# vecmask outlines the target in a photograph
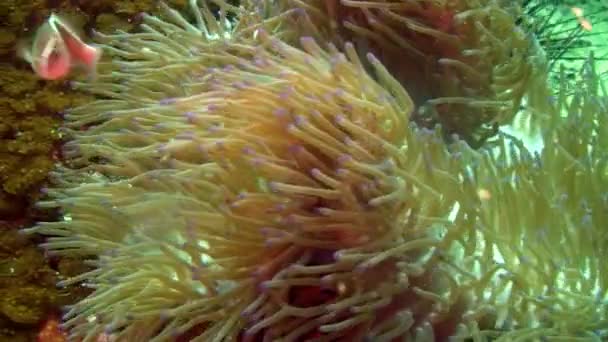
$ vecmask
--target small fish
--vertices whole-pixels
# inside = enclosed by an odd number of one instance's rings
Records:
[[[18,48],[18,54],[27,61],[31,65],[34,72],[42,78],[48,80],[56,80],[66,77],[75,66],[81,66],[88,70],[91,76],[95,76],[96,67],[101,55],[101,48],[86,44],[70,26],[66,20],[53,13],[49,18],[37,31],[31,44],[22,43]]]
[[[583,30],[590,31],[592,30],[592,25],[590,21],[586,18],[584,16],[584,11],[582,8],[576,7],[571,7],[571,10],[574,15],[577,19],[579,23]]]

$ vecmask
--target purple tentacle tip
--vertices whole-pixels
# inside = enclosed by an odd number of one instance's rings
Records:
[[[188,122],[192,123],[196,117],[196,114],[194,112],[190,112],[190,111],[184,114]]]
[[[296,126],[300,127],[306,124],[307,120],[304,116],[300,115],[296,115],[295,120],[294,122]]]
[[[340,164],[344,164],[349,162],[352,161],[352,157],[350,155],[346,154],[343,154],[338,157],[337,162]]]
[[[165,99],[161,99],[159,102],[160,105],[168,105],[173,104],[177,101],[176,100],[175,98],[163,98]]]
[[[242,148],[242,150],[243,154],[248,155],[254,155],[255,151],[253,147],[249,146],[246,146]]]
[[[306,14],[306,10],[303,8],[296,8],[295,10],[294,8],[294,13],[297,15],[301,16],[305,16]]]
[[[304,151],[305,150],[303,146],[298,144],[294,144],[294,145],[289,146],[289,152],[293,154],[298,154]]]
[[[276,117],[282,117],[286,116],[288,112],[287,111],[285,108],[278,108],[274,110],[273,113]]]
[[[370,52],[369,51],[366,55],[367,58],[369,62],[375,64],[375,63],[379,63],[378,59]]]
[[[269,190],[272,192],[278,192],[278,187],[276,183],[277,182],[269,182],[268,185]]]
[[[314,42],[314,39],[312,37],[308,36],[304,36],[300,38],[300,42],[303,44]]]
[[[346,120],[346,118],[343,114],[339,114],[335,116],[335,122],[339,125],[343,124]]]

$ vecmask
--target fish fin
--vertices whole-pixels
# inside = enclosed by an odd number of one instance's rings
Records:
[[[15,47],[16,56],[22,59],[31,64],[33,62],[32,51],[31,52],[32,40],[30,39],[22,39],[17,42],[17,43]]]
[[[87,21],[85,16],[76,13],[68,12],[63,12],[61,13],[55,13],[51,14],[53,22],[57,25],[60,25],[68,29],[75,35],[79,37],[85,36],[85,32],[82,28],[85,26]]]
[[[65,41],[67,37],[68,38],[74,40],[81,44],[85,44],[80,37],[81,37],[83,33],[75,29],[75,28],[65,16],[54,13],[49,17],[48,23],[55,29]]]
[[[65,46],[73,58],[73,60],[85,65],[89,68],[95,68],[98,61],[101,55],[101,48],[91,45],[85,43],[69,23],[65,22],[62,18],[55,14],[53,14],[49,20],[50,24],[57,30]]]

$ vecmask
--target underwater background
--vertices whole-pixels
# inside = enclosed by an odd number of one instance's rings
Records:
[[[367,293],[369,289],[358,289],[368,295],[367,302],[357,302],[357,312],[367,314],[343,319],[345,327],[343,332],[336,321],[331,328],[320,332],[312,328],[296,337],[290,337],[288,333],[307,322],[303,317],[320,317],[311,310],[294,311],[283,316],[273,316],[272,310],[278,310],[272,303],[259,304],[225,300],[225,305],[246,308],[252,317],[242,319],[246,323],[234,323],[235,316],[217,317],[206,311],[222,308],[221,302],[196,314],[209,319],[192,322],[182,316],[189,315],[174,308],[178,306],[176,303],[191,303],[195,299],[198,288],[185,296],[187,291],[174,284],[166,287],[176,286],[169,299],[158,299],[158,306],[150,309],[148,314],[135,310],[136,305],[143,305],[135,299],[132,302],[116,298],[107,301],[108,314],[123,309],[129,314],[129,304],[134,314],[151,327],[145,334],[140,323],[129,325],[129,317],[119,319],[104,317],[98,319],[103,323],[78,326],[79,322],[68,326],[75,328],[74,340],[102,340],[100,335],[108,341],[114,333],[120,341],[147,341],[156,338],[157,340],[188,340],[198,338],[203,341],[217,340],[363,340],[364,330],[373,332],[369,341],[389,341],[398,338],[423,341],[423,340],[447,340],[448,335],[460,335],[462,340],[500,340],[501,333],[510,328],[497,329],[492,322],[499,321],[507,326],[511,324],[518,329],[529,329],[527,332],[532,332],[532,327],[525,327],[525,321],[541,322],[534,325],[535,333],[519,333],[502,339],[508,341],[561,340],[561,341],[602,341],[608,339],[608,306],[606,297],[608,270],[605,264],[608,244],[608,168],[605,167],[608,145],[601,133],[608,133],[606,127],[596,127],[601,123],[607,124],[608,102],[601,80],[608,71],[608,47],[605,46],[608,33],[608,6],[600,1],[550,1],[550,0],[514,2],[524,11],[519,13],[509,7],[508,14],[514,17],[503,22],[513,21],[513,26],[493,27],[498,32],[498,37],[515,45],[527,43],[530,35],[534,35],[548,62],[542,66],[522,64],[492,77],[492,85],[487,85],[482,77],[474,81],[475,70],[464,70],[471,73],[455,82],[448,81],[467,66],[452,65],[456,70],[443,75],[444,79],[423,78],[433,72],[418,65],[401,68],[401,56],[404,52],[397,51],[394,55],[394,46],[384,49],[387,37],[394,38],[394,41],[401,42],[387,32],[385,37],[377,37],[354,30],[337,29],[316,21],[318,12],[327,11],[326,16],[335,15],[345,21],[355,22],[365,16],[353,10],[338,11],[332,4],[325,7],[322,1],[249,1],[251,7],[256,9],[257,19],[253,16],[240,21],[245,28],[248,24],[257,29],[255,19],[276,30],[269,30],[288,45],[303,45],[309,57],[323,56],[325,62],[338,64],[335,60],[336,56],[328,57],[314,48],[314,43],[296,43],[301,36],[314,37],[319,45],[326,48],[320,40],[332,41],[341,50],[341,44],[351,40],[363,61],[365,54],[362,50],[372,51],[395,78],[390,80],[372,60],[360,69],[377,76],[369,76],[369,82],[382,82],[382,86],[392,89],[385,94],[371,86],[372,89],[361,98],[353,99],[350,106],[369,105],[370,110],[377,110],[378,107],[366,103],[372,101],[372,96],[396,98],[406,109],[411,105],[429,110],[416,110],[410,120],[418,125],[421,133],[400,133],[397,128],[405,129],[405,123],[391,123],[400,127],[375,127],[370,118],[359,118],[372,128],[369,129],[390,142],[411,138],[409,135],[421,134],[420,141],[428,149],[421,152],[417,148],[410,148],[409,154],[420,153],[426,157],[426,153],[441,155],[420,163],[432,163],[442,171],[433,177],[417,175],[417,180],[406,178],[418,172],[412,165],[402,166],[397,156],[394,157],[395,165],[384,164],[384,152],[378,152],[385,146],[381,144],[365,146],[372,139],[352,126],[343,129],[352,133],[351,138],[364,137],[364,141],[355,141],[352,154],[361,156],[362,160],[381,154],[381,160],[376,166],[379,171],[376,173],[358,164],[349,171],[362,173],[353,177],[353,181],[365,176],[380,177],[377,173],[400,174],[392,168],[409,170],[402,177],[413,185],[405,186],[408,194],[403,199],[389,191],[384,197],[374,194],[376,190],[363,190],[353,196],[376,199],[371,206],[382,206],[392,200],[404,203],[393,202],[379,213],[373,213],[368,217],[359,217],[352,206],[348,212],[350,219],[383,225],[375,215],[394,217],[395,220],[411,220],[412,211],[416,211],[418,223],[409,223],[411,231],[404,235],[420,240],[430,249],[446,248],[445,254],[430,255],[408,247],[406,241],[402,245],[391,245],[387,240],[378,244],[387,243],[376,251],[360,250],[351,254],[349,261],[336,262],[335,279],[326,280],[328,272],[315,273],[317,269],[311,268],[310,273],[303,272],[313,278],[296,277],[291,287],[300,286],[296,292],[304,299],[296,305],[297,300],[289,299],[292,307],[309,308],[327,305],[349,287],[345,269],[351,266],[372,269],[380,264],[379,268],[368,274],[367,277],[385,278],[396,284],[403,282],[395,275],[404,276],[397,269],[403,268],[415,289],[405,295],[398,293],[405,290],[399,287],[386,289],[381,286]],[[124,31],[124,34],[139,32],[139,25],[144,22],[142,12],[165,19],[177,21],[170,12],[156,1],[140,1],[99,0],[100,1],[46,0],[46,1],[7,0],[0,4],[0,341],[68,341],[67,332],[60,331],[58,323],[66,308],[79,302],[81,313],[104,304],[95,302],[92,305],[85,300],[94,291],[91,286],[81,286],[81,282],[88,282],[78,275],[104,266],[83,262],[83,256],[107,256],[101,251],[103,243],[94,247],[76,247],[62,244],[65,241],[47,242],[47,235],[64,236],[54,223],[69,218],[69,203],[62,201],[66,194],[57,195],[52,189],[55,184],[77,183],[93,185],[90,191],[101,191],[93,186],[99,182],[98,175],[79,179],[70,171],[61,170],[60,164],[67,160],[70,167],[83,162],[82,158],[63,146],[75,136],[76,126],[88,128],[98,126],[104,120],[102,109],[97,110],[100,115],[94,119],[83,111],[95,113],[91,106],[99,104],[98,108],[112,107],[109,99],[120,98],[122,93],[141,98],[141,109],[156,100],[182,98],[183,102],[166,103],[184,112],[193,100],[184,95],[197,92],[219,92],[215,85],[207,87],[196,82],[184,85],[188,90],[175,89],[168,85],[165,88],[142,81],[129,91],[111,86],[119,84],[125,88],[131,85],[127,82],[136,75],[148,80],[156,78],[165,83],[164,78],[143,67],[142,69],[133,68],[133,74],[128,75],[129,65],[121,69],[110,61],[110,58],[130,60],[133,46],[114,44],[98,37],[95,40],[91,33],[94,30],[107,35],[116,34],[117,30]],[[286,264],[301,264],[302,268],[333,264],[325,260],[327,256],[319,256],[328,251],[344,250],[346,255],[360,244],[365,245],[370,238],[364,233],[362,236],[295,237],[292,231],[287,236],[276,229],[265,229],[261,235],[269,240],[263,243],[246,232],[235,245],[222,246],[219,251],[207,252],[218,260],[227,259],[227,265],[233,265],[235,274],[229,274],[232,271],[216,270],[218,279],[198,279],[205,287],[215,287],[214,291],[221,294],[225,285],[231,291],[234,284],[224,284],[225,279],[245,284],[244,274],[256,268],[263,260],[287,258]],[[100,64],[100,80],[88,81],[86,75],[72,75],[68,80],[42,81],[31,69],[30,65],[17,56],[16,50],[19,41],[33,34],[54,11],[68,17],[84,31],[84,39],[111,47]],[[251,187],[267,193],[302,192],[298,194],[326,199],[312,204],[296,195],[298,201],[306,202],[305,206],[317,206],[324,209],[315,209],[326,216],[337,215],[332,224],[343,224],[345,219],[337,216],[345,215],[346,212],[339,213],[334,193],[291,188],[286,180],[294,177],[299,179],[293,170],[286,171],[285,163],[262,167],[259,160],[241,164],[231,159],[232,153],[239,154],[228,148],[228,151],[208,150],[209,158],[219,165],[227,161],[238,171],[255,166],[263,169],[261,173],[276,176],[286,182],[270,181],[262,186],[244,176],[242,179],[231,178],[234,170],[229,175],[218,175],[216,182],[224,181],[231,186],[231,193],[222,195],[226,202],[234,201],[231,215],[227,215],[236,222],[266,228],[265,224],[259,224],[251,221],[275,219],[252,215],[255,210],[271,203],[289,207],[289,204],[276,199],[253,198],[250,203],[243,202],[240,210],[236,202],[245,200],[243,189]],[[582,292],[596,292],[597,301],[589,303],[582,296],[577,304],[561,297],[547,304],[540,299],[534,305],[510,302],[507,305],[521,309],[513,318],[502,317],[511,311],[490,308],[492,301],[502,301],[498,299],[506,288],[518,287],[514,283],[525,281],[541,283],[544,276],[564,267],[569,269],[578,264],[580,266],[580,273],[574,270],[564,276],[565,278],[585,277],[593,280],[591,284],[580,281],[569,290],[576,289]],[[588,239],[597,242],[597,246],[575,234],[575,243],[560,235],[540,244],[545,248],[572,243],[572,248],[580,248],[579,254],[557,250],[554,253],[568,254],[569,261],[581,257],[566,266],[554,265],[553,268],[537,264],[548,257],[541,252],[526,254],[525,247],[517,241],[528,233],[514,232],[512,237],[506,231],[538,229],[537,224],[558,226],[566,219],[568,227],[576,226],[576,230],[591,226],[593,237]],[[508,255],[519,260],[529,259],[531,268],[540,268],[543,275],[525,270],[518,273],[512,270],[504,274],[517,274],[509,286],[499,280],[489,280],[501,272],[494,259],[490,267],[482,262],[475,266],[466,261],[441,264],[443,261],[435,263],[443,271],[431,274],[416,270],[416,266],[432,262],[433,258],[440,259],[450,255],[464,255],[474,249],[491,249],[488,236],[509,246],[500,251],[471,252],[480,258],[492,258],[487,255],[501,254],[501,259],[506,259]],[[442,10],[456,11],[460,7],[499,5],[503,1],[421,1],[421,3],[431,3],[415,21],[419,26],[404,22],[405,27],[423,32],[426,24],[438,31],[450,31],[449,34],[466,35],[469,31],[479,29],[473,26],[459,32],[451,31],[450,25],[453,25]],[[518,139],[511,142],[512,135],[522,138],[528,149],[533,150],[542,138],[542,128],[549,126],[558,133],[545,133],[547,136],[552,134],[566,147],[555,147],[558,150],[569,150],[570,158],[573,154],[572,149],[579,152],[570,163],[551,159],[544,161],[545,168],[543,172],[536,170],[537,157],[501,148],[501,143],[515,145],[515,150],[524,149]],[[252,79],[246,79],[249,75],[231,71],[227,65],[238,64],[238,58],[226,57],[230,62],[220,63],[220,56],[208,57],[214,60],[213,72],[225,73],[213,81],[223,85],[230,84],[239,89],[248,87],[230,83],[242,81],[265,82],[265,71],[269,78],[280,79],[283,75],[259,65],[260,69],[248,69],[257,74]],[[147,145],[165,149],[178,160],[176,170],[195,172],[195,176],[207,177],[206,171],[194,171],[185,165],[208,162],[189,156],[189,146],[172,145],[158,136],[150,139],[159,139],[152,144],[149,140],[122,145],[133,149]],[[415,56],[419,50],[425,55],[441,55],[437,60],[453,57],[458,44],[450,45],[450,38],[439,35],[433,39],[412,37],[407,45],[413,44],[413,48],[408,51]],[[531,110],[520,118],[512,108],[505,110],[502,102],[509,102],[508,106],[522,107],[530,106],[548,112],[557,110],[543,103],[548,99],[562,104],[558,105],[557,111],[571,112],[579,117],[563,124],[572,126],[569,130],[559,126],[557,119],[546,118],[551,115],[530,114]],[[105,173],[107,183],[118,183],[121,179],[133,177],[132,170],[112,170],[104,167],[113,164],[106,150],[91,150],[86,163],[101,165],[95,172]],[[256,249],[261,245],[279,250],[290,243],[308,248],[317,243],[324,252],[296,252],[288,257],[278,251],[267,252],[256,250],[249,258],[255,260],[235,262],[226,256],[239,253],[240,249]],[[425,306],[434,309],[414,308],[412,317],[402,312],[399,321],[382,325],[379,317],[391,314],[385,312],[369,314],[378,308],[395,304],[385,299],[391,296],[399,297],[399,305],[407,307]],[[499,96],[500,109],[495,111],[495,103],[486,108],[484,100],[471,106],[480,109],[472,115],[468,106],[460,100],[448,101],[434,100],[436,87],[451,95],[445,98]],[[156,203],[149,210],[177,210],[180,205],[186,206],[184,215],[194,219],[214,221],[216,217],[198,217],[201,209],[197,204],[175,201],[149,200]],[[300,22],[288,28],[289,24],[281,22],[283,10],[286,13],[298,6],[309,14],[314,27],[318,27],[318,32]],[[480,222],[496,226],[482,233],[488,235],[467,246],[468,241],[474,239],[461,229],[452,230],[438,226],[474,226]],[[190,21],[210,22],[210,18],[204,17],[204,20],[193,15],[187,0],[169,0],[164,3],[177,10]],[[205,120],[202,116],[189,118],[193,126],[180,133],[166,133],[161,128],[158,134],[181,135],[196,127],[210,133],[210,139],[225,139],[220,135],[217,136],[213,125],[201,124]],[[181,79],[191,79],[186,70],[197,67],[196,61],[183,62],[186,66],[176,67],[174,74],[166,77],[178,88]],[[224,57],[229,55],[255,59],[258,52],[238,44],[225,51],[216,53]],[[454,172],[453,177],[466,168],[475,180],[469,188],[453,183],[453,178],[447,174]],[[528,177],[525,185],[496,185],[492,180],[497,177],[509,178],[509,183],[517,183],[511,177],[520,171]],[[454,165],[448,154],[457,154],[464,160],[486,165],[486,169],[469,168]],[[431,329],[422,317],[433,311],[445,313],[446,318]],[[314,145],[314,140],[307,140],[297,134],[311,134],[330,145],[333,140],[310,127],[310,131],[300,127],[303,131],[293,135]],[[335,180],[320,171],[329,172],[318,167],[312,177],[330,188]],[[472,51],[474,46],[488,43],[489,48],[497,49],[499,44],[474,37],[464,43]],[[229,13],[227,21],[237,23],[239,11],[237,9],[238,1],[232,1],[230,6],[222,9]],[[256,274],[262,284],[253,285],[272,289],[287,286],[277,280],[274,282]],[[210,228],[209,233],[201,233],[200,240],[223,241],[226,237]],[[150,320],[151,314],[160,317],[159,312],[175,318],[176,323],[170,329],[163,325],[165,322],[173,320],[163,317],[163,322]],[[315,283],[323,282],[334,290],[326,293],[309,294]],[[472,291],[473,294],[461,294],[468,290],[493,285],[500,289],[496,294]],[[446,197],[453,199],[462,210],[470,210],[467,214],[453,215],[454,208],[444,203]],[[236,24],[222,28],[207,24],[210,32],[206,40],[215,41],[211,37],[215,31],[240,29]],[[250,98],[268,96],[269,102],[272,95],[262,92],[258,94],[235,94],[234,102]],[[130,213],[138,218],[133,220],[142,224],[148,224],[143,217],[151,213],[135,208]],[[152,236],[160,240],[166,239],[172,248],[185,243],[174,236]],[[151,116],[153,123],[141,123],[142,127],[155,127],[165,120],[162,113]],[[306,69],[306,63],[295,64],[289,72],[305,74],[317,69]],[[451,266],[462,274],[449,281],[448,277],[439,274]],[[231,117],[223,126],[238,132],[239,116]],[[125,143],[101,128],[98,134],[118,145]],[[150,193],[163,193],[163,187],[142,182],[141,189],[150,189]],[[184,186],[183,194],[191,190],[180,175],[171,180],[176,183],[170,186]],[[542,199],[538,189],[558,189],[550,199]],[[208,249],[206,246],[184,248],[186,254],[206,254],[200,251]],[[349,74],[341,80],[343,89],[350,91],[345,84],[351,83],[355,89],[355,77]],[[545,216],[561,211],[565,216],[542,222],[537,215]],[[537,292],[530,291],[529,296],[548,296],[551,291],[540,286]],[[260,128],[259,135],[283,136],[270,128]],[[326,166],[331,158],[340,159],[330,148],[321,163]],[[138,155],[137,163],[152,169],[146,155]],[[511,38],[511,30],[516,26],[525,28],[523,35]],[[70,119],[67,124],[63,121],[73,108],[77,108],[75,116],[81,115],[80,119]],[[425,84],[417,88],[406,75],[417,75],[416,81],[423,79]],[[593,51],[593,70],[587,74],[585,63]],[[175,46],[176,52],[167,51],[167,58],[177,60],[182,52]],[[393,82],[401,83],[412,99],[408,101]],[[424,206],[411,206],[410,200],[416,200],[416,196],[424,197]],[[447,282],[456,281],[463,290],[457,295]],[[580,322],[574,317],[563,316],[565,311],[585,317],[586,322]],[[117,280],[108,281],[101,279],[97,290],[107,285],[109,289]],[[494,150],[492,157],[481,157],[475,151]],[[460,247],[451,244],[445,236],[462,234],[461,237],[454,237]],[[221,21],[223,18],[217,5],[209,10]],[[412,228],[418,224],[430,226],[431,233]],[[265,156],[279,158],[283,149],[273,150]],[[468,306],[473,305],[475,310],[483,305],[469,304],[478,300],[488,306],[476,312]],[[268,103],[261,103],[257,106],[239,108],[241,111],[252,111]],[[530,318],[535,315],[533,307],[544,310],[541,318]],[[175,30],[192,33],[192,29],[175,24]],[[330,134],[334,130],[320,120],[317,129],[326,128]],[[411,326],[411,331],[400,331],[391,325]],[[80,143],[86,144],[94,140],[83,133]],[[499,134],[498,125],[506,125],[502,131],[508,134],[496,140]],[[272,324],[290,326],[287,332],[272,327]],[[540,209],[529,202],[543,203],[547,201],[547,208]],[[137,234],[125,243],[135,245],[139,242]],[[192,184],[210,192],[217,191],[206,185]],[[96,199],[73,196],[87,204]],[[129,131],[134,128],[120,121],[121,129]],[[567,198],[560,197],[560,191],[569,192],[571,204]],[[46,202],[49,193],[57,198],[54,203]],[[296,87],[307,89],[313,85],[296,83]],[[163,289],[152,289],[149,295],[153,297]],[[404,164],[421,162],[414,156]],[[493,208],[503,208],[505,210],[494,216]],[[125,194],[125,208],[133,205]],[[472,219],[473,213],[482,219],[474,224]],[[84,252],[64,252],[70,249],[81,248]],[[127,279],[126,270],[121,270],[124,274],[111,274]],[[437,189],[428,189],[424,183],[437,185]],[[573,8],[583,9],[583,15],[577,15]],[[212,56],[214,51],[206,51],[207,47],[197,47]],[[589,98],[577,93],[577,89],[588,93]],[[188,40],[175,38],[178,46]],[[155,59],[144,55],[141,59],[149,62]],[[99,214],[101,226],[107,214]],[[584,29],[588,21],[594,27],[590,30]],[[466,196],[475,196],[475,201],[467,202]],[[290,55],[277,47],[279,55]],[[73,212],[77,214],[85,212],[76,207]],[[390,3],[399,1],[372,1],[377,3]],[[160,23],[156,30],[168,29]],[[107,113],[128,108],[108,109]],[[427,331],[434,330],[434,337],[429,337]],[[236,141],[234,149],[244,148]],[[520,77],[521,84],[509,77]],[[165,122],[174,123],[168,114]],[[135,202],[147,199],[143,194]],[[163,300],[170,302],[164,310]],[[529,90],[535,87],[541,88],[538,92]],[[587,185],[594,193],[585,192]],[[437,200],[438,192],[446,192]],[[65,286],[57,286],[57,282],[63,281]],[[544,307],[555,305],[557,313],[553,309]],[[550,84],[548,91],[541,84]],[[596,103],[587,103],[592,96]],[[550,160],[556,163],[549,168],[548,164]],[[460,144],[466,144],[469,147],[461,149]],[[239,290],[244,292],[251,290],[245,287]],[[578,177],[588,178],[589,184]],[[577,138],[577,134],[586,135],[584,138]],[[548,208],[552,206],[564,205],[560,208]],[[112,198],[123,190],[112,193]],[[461,318],[465,328],[460,329]],[[214,333],[205,335],[205,329]],[[247,136],[239,136],[239,139],[246,140]],[[221,197],[222,191],[213,194]],[[387,155],[396,151],[388,149]],[[374,231],[381,236],[384,231]],[[348,58],[355,65],[351,54]],[[93,84],[94,90],[85,84]],[[284,94],[276,95],[284,100]],[[67,125],[67,131],[59,128]],[[29,229],[25,235],[21,229]],[[417,260],[409,264],[405,260]],[[245,336],[248,328],[251,336]],[[213,204],[214,198],[206,199]],[[346,1],[345,3],[357,3],[357,1]],[[205,101],[217,101],[217,99],[206,99]],[[314,116],[305,119],[314,121]],[[361,227],[357,227],[356,232],[361,232]],[[511,275],[502,275],[501,280]],[[279,59],[272,61],[280,65]],[[473,283],[465,278],[472,277]],[[172,44],[159,40],[168,46]],[[316,65],[320,70],[326,67]],[[95,215],[95,209],[88,213]],[[265,322],[257,327],[255,323]],[[276,23],[268,18],[276,18]],[[345,69],[353,67],[345,64]],[[387,187],[398,186],[391,183]],[[395,273],[394,277],[385,273]],[[250,177],[265,178],[259,175]],[[297,222],[290,222],[291,225],[297,225]],[[321,93],[312,95],[322,97]],[[591,127],[584,126],[586,121]],[[143,259],[146,255],[137,255]],[[105,204],[99,206],[104,210]],[[416,300],[412,297],[421,296]]]

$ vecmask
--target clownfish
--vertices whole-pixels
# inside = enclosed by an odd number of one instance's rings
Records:
[[[35,73],[42,78],[48,80],[55,80],[64,78],[69,74],[73,67],[78,66],[84,67],[88,71],[90,76],[95,76],[97,65],[102,53],[101,48],[85,43],[66,21],[56,14],[52,14],[49,18],[36,32],[33,41],[29,44],[23,42],[18,46],[17,53],[30,64]]]

